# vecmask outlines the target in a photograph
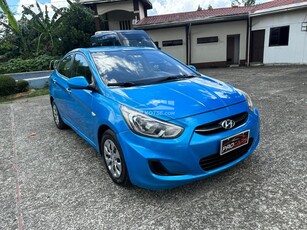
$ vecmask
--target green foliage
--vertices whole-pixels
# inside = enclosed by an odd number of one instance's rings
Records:
[[[72,2],[68,0],[69,8],[58,8],[51,6],[54,13],[51,19],[48,14],[50,9],[46,8],[42,9],[39,4],[27,6],[23,6],[23,14],[21,18],[17,23],[18,27],[14,29],[14,19],[12,25],[9,16],[11,12],[7,12],[7,8],[6,0],[0,0],[0,7],[5,9],[4,14],[0,15],[0,24],[4,26],[5,30],[1,31],[0,39],[0,73],[6,73],[41,70],[48,69],[49,63],[53,58],[50,56],[61,56],[71,50],[77,48],[86,47],[90,47],[90,37],[96,32],[95,28],[94,13],[89,9],[77,2]],[[11,60],[5,63],[1,63],[7,60]]]
[[[197,10],[198,11],[202,11],[203,10],[201,6],[199,4]]]
[[[58,24],[57,28],[55,32],[55,36],[57,37],[57,41],[55,45],[55,49],[59,51],[62,54],[64,54],[71,50],[76,48],[89,47],[90,45],[90,38],[95,32],[95,24],[93,11],[83,6],[79,3],[73,3],[68,0],[69,8],[64,11],[61,16],[58,20]]]
[[[2,25],[6,27],[11,29],[13,32],[18,33],[19,33],[19,25],[17,21],[12,12],[8,6],[6,0],[0,0],[0,8],[6,16],[8,20],[9,23],[8,24],[1,22]]]
[[[213,8],[211,4],[209,4],[207,9],[210,10],[214,9]]]
[[[18,80],[16,84],[16,92],[19,93],[25,92],[29,90],[29,85],[28,81],[22,80]]]
[[[16,83],[14,79],[12,77],[4,75],[0,75],[0,96],[5,96],[10,95],[15,93],[16,87]]]
[[[1,59],[0,57],[0,62],[4,60],[8,60],[9,59],[17,56],[20,55],[19,51],[19,47],[14,44],[16,39],[16,36],[13,34],[8,34],[1,40],[0,45],[0,53]]]
[[[55,59],[57,59],[58,58],[46,55],[40,55],[40,56],[30,59],[26,59],[18,58],[12,59],[9,61],[5,63],[1,63],[0,66],[0,74],[11,73],[23,72],[34,71],[38,71],[45,70],[49,69],[50,62]]]
[[[27,22],[28,26],[36,36],[33,41],[37,44],[36,47],[36,54],[40,53],[39,52],[39,51],[44,52],[53,53],[52,52],[54,45],[54,38],[53,36],[57,26],[57,19],[59,18],[60,14],[63,10],[61,9],[57,9],[57,10],[53,15],[51,19],[50,19],[48,14],[49,14],[48,8],[49,7],[45,6],[45,11],[43,11],[38,3],[37,1],[36,4],[36,8],[38,12],[37,14],[34,10],[31,9],[35,6],[31,5],[27,7],[23,6],[23,19]],[[28,21],[26,16],[30,16],[32,18]]]

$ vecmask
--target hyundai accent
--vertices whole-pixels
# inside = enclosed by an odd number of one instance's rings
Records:
[[[170,188],[186,184],[213,175],[231,167],[248,157],[257,147],[259,140],[259,115],[250,98],[246,93],[223,82],[203,75],[196,71],[195,67],[186,65],[160,50],[148,48],[118,47],[95,47],[97,48],[78,49],[71,51],[60,60],[50,77],[50,100],[55,124],[60,130],[69,126],[101,154],[110,178],[117,184],[124,185],[131,183],[142,188],[158,190]]]

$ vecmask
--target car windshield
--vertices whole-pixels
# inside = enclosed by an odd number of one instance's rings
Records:
[[[168,80],[175,80],[187,77],[193,77],[198,74],[189,68],[162,52],[157,50],[122,50],[118,51],[105,51],[93,52],[92,56],[98,69],[100,75],[107,85],[113,85],[126,83],[126,85],[133,85],[140,84],[138,85],[157,83],[163,81],[163,79]]]

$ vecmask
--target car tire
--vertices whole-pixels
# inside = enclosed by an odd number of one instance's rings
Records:
[[[61,117],[58,109],[54,101],[51,104],[52,109],[53,117],[55,124],[56,125],[58,129],[62,130],[67,128],[68,127],[63,121]]]
[[[129,176],[128,173],[124,157],[122,151],[122,150],[114,132],[110,130],[107,130],[103,135],[101,142],[101,151],[102,157],[109,175],[114,182],[119,185],[126,186],[130,184]]]

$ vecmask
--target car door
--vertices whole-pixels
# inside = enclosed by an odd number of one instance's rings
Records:
[[[93,142],[94,138],[93,123],[93,118],[95,115],[92,111],[93,91],[90,89],[73,89],[67,88],[70,96],[70,102],[66,104],[67,108],[66,108],[69,112],[70,117],[74,127],[78,129],[79,132],[92,142]],[[75,77],[79,77],[81,76],[85,77],[89,84],[93,84],[93,79],[92,72],[89,66],[88,61],[85,56],[80,53],[76,53],[71,67],[71,78]]]
[[[70,54],[66,56],[60,61],[58,66],[56,70],[51,76],[51,80],[50,84],[52,84],[54,95],[55,102],[59,110],[61,115],[64,119],[69,121],[70,120],[69,116],[69,112],[67,109],[67,104],[70,103],[70,96],[68,92],[67,91],[68,87],[67,83],[67,79],[71,77],[71,68],[73,60],[73,56],[74,55]]]

